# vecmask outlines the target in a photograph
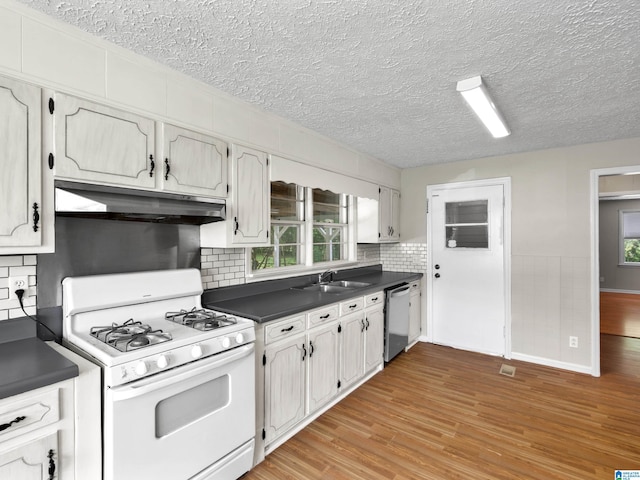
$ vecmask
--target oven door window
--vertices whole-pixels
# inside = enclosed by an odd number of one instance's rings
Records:
[[[159,402],[156,406],[156,418],[155,433],[156,438],[162,438],[217,411],[226,407],[230,401],[230,375],[224,375],[185,391],[172,396]]]

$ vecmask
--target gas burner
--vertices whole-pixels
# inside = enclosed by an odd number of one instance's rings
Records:
[[[115,323],[110,326],[102,326],[92,327],[90,331],[91,335],[106,344],[122,352],[132,351],[152,345],[169,341],[172,339],[172,335],[161,330],[153,330],[149,325],[130,319],[119,325]]]
[[[195,308],[189,311],[183,310],[179,312],[168,312],[164,315],[166,319],[201,331],[208,331],[227,326],[236,324],[237,320],[233,317],[207,310]]]

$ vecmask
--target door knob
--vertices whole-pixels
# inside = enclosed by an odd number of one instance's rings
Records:
[[[440,274],[438,273],[437,272],[434,276],[436,277],[434,278],[440,278]]]
[[[436,270],[440,269],[440,265],[438,264],[437,263],[434,267]]]

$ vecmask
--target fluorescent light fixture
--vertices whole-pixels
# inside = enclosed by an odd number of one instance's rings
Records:
[[[463,80],[457,82],[457,91],[461,93],[463,97],[492,135],[493,137],[498,138],[507,136],[511,133],[500,112],[496,107],[483,84],[481,76],[476,76],[471,78]]]

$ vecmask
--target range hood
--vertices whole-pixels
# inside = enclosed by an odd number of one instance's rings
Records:
[[[55,185],[55,205],[56,215],[117,220],[141,221],[159,223],[200,225],[225,220],[225,201],[187,195],[156,192],[62,181],[56,180]]]

